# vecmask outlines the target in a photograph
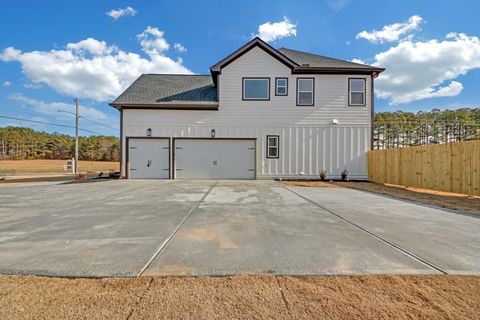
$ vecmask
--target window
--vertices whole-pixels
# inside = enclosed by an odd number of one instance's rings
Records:
[[[267,138],[267,158],[279,158],[279,136],[277,135],[268,135]]]
[[[297,78],[297,106],[313,106],[314,104],[314,78]]]
[[[288,94],[288,78],[276,78],[276,84],[275,95],[280,96],[287,96]]]
[[[270,100],[270,78],[243,78],[243,93],[242,100]]]
[[[362,78],[350,78],[349,81],[349,105],[352,106],[364,106],[366,105],[365,101],[365,97],[366,79]]]

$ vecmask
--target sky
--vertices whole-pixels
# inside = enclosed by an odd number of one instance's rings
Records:
[[[431,0],[375,1],[368,0],[266,1],[262,0],[222,1],[85,0],[81,1],[25,0],[1,0],[0,8],[0,115],[68,126],[73,125],[74,97],[80,97],[81,135],[101,134],[118,136],[119,112],[108,105],[142,73],[185,73],[208,74],[211,66],[256,36],[278,48],[284,47],[387,68],[375,83],[375,111],[428,111],[433,108],[450,109],[480,106],[480,30],[478,20],[480,1]],[[30,127],[37,130],[73,134],[72,128],[0,118],[0,126],[14,125]]]

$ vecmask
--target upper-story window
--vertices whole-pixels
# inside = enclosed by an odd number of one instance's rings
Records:
[[[297,106],[313,106],[314,104],[314,78],[297,78]]]
[[[275,80],[276,84],[275,89],[275,95],[280,96],[287,96],[288,94],[288,78],[276,78]]]
[[[365,100],[366,94],[365,92],[366,88],[366,79],[364,78],[349,78],[349,105],[352,106],[365,106],[366,104],[366,98]]]
[[[270,100],[270,78],[243,78],[243,87],[242,100]]]

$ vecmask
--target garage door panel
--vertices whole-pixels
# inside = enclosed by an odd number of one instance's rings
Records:
[[[136,179],[168,179],[170,175],[170,154],[169,139],[159,139],[135,138],[133,139],[129,139],[129,178]]]
[[[175,142],[175,152],[176,178],[183,179],[255,179],[255,140],[241,140],[193,139],[177,139]]]

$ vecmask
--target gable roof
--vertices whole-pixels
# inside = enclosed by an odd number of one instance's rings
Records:
[[[214,65],[210,68],[212,75],[220,73],[222,68],[223,68],[247,52],[253,48],[258,46],[288,67],[292,69],[298,66],[298,64],[286,56],[282,54],[277,50],[256,36],[255,38],[250,41]]]
[[[292,68],[292,73],[345,73],[370,74],[377,75],[385,69],[376,67],[352,62],[300,51],[284,48],[276,49],[257,37],[252,40],[210,68],[214,83],[216,83],[216,76],[221,73],[221,69],[229,64],[253,48],[258,46],[288,67]]]
[[[149,105],[154,106],[165,106],[176,107],[190,105],[197,107],[199,105],[207,106],[218,105],[217,90],[210,75],[191,75],[169,74],[142,74],[139,78],[118,97],[110,105],[118,107],[137,107]]]

